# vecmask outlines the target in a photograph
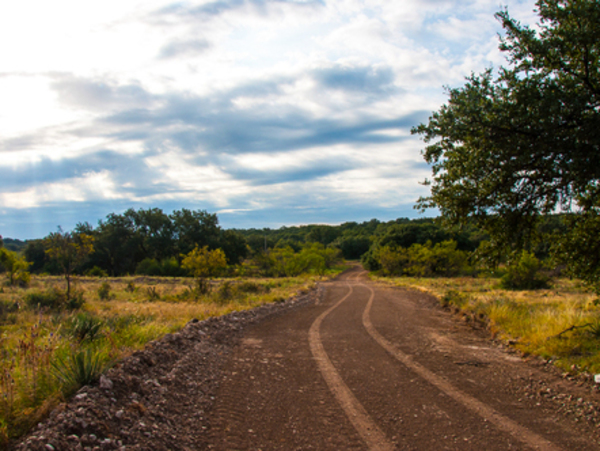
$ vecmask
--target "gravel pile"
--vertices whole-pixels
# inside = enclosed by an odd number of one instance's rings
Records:
[[[147,345],[144,350],[136,352],[122,361],[102,376],[96,385],[83,387],[69,402],[59,406],[51,415],[19,443],[12,446],[16,450],[79,450],[86,451],[109,450],[186,450],[204,448],[210,426],[205,415],[211,408],[217,391],[223,364],[245,328],[272,315],[281,313],[313,301],[322,294],[320,290],[315,290],[277,304],[269,304],[254,309],[200,321],[192,319],[180,332],[168,335]]]

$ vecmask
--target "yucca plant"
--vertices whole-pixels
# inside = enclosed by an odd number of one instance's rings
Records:
[[[105,364],[102,354],[94,349],[79,350],[73,351],[63,357],[58,357],[52,363],[52,371],[54,376],[60,383],[65,393],[70,393],[76,390],[83,385],[87,385],[95,381],[104,370]]]
[[[71,318],[71,319],[67,327],[70,335],[80,343],[84,341],[92,341],[98,338],[101,334],[104,323],[100,318],[85,312],[82,312]]]

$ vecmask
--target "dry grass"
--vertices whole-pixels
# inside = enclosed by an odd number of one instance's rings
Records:
[[[574,373],[585,371],[591,373],[600,373],[600,307],[594,302],[597,298],[594,294],[586,290],[580,282],[574,280],[562,279],[555,280],[551,289],[524,291],[513,291],[501,289],[497,278],[373,278],[379,281],[397,286],[411,287],[431,293],[438,297],[442,303],[452,306],[472,318],[481,318],[488,322],[488,328],[494,336],[510,343],[525,353],[536,355],[553,360],[555,364],[564,370]]]
[[[310,290],[322,277],[309,275],[295,278],[273,279],[233,279],[212,281],[210,292],[202,294],[196,290],[192,279],[151,277],[98,278],[82,277],[76,281],[76,290],[82,291],[85,302],[82,308],[75,311],[27,306],[26,299],[29,293],[42,292],[54,286],[64,290],[64,281],[58,277],[33,277],[30,286],[25,289],[0,284],[0,448],[11,438],[19,437],[40,420],[52,407],[79,388],[78,381],[94,376],[98,370],[105,369],[117,360],[141,348],[148,342],[181,328],[193,318],[201,320],[239,310],[249,309],[262,304],[281,301],[300,292]],[[85,358],[84,374],[73,374],[69,363],[78,358]]]

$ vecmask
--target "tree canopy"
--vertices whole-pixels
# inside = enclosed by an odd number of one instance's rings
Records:
[[[449,100],[423,124],[413,129],[413,133],[421,134],[427,146],[423,152],[424,158],[432,166],[431,195],[418,201],[419,208],[437,207],[448,222],[461,224],[473,218],[491,234],[497,245],[518,249],[528,246],[539,215],[560,211],[586,212],[600,208],[600,79],[599,66],[600,44],[600,3],[596,0],[539,0],[536,5],[540,23],[536,29],[524,26],[512,18],[506,10],[496,14],[507,34],[500,40],[500,48],[507,56],[508,66],[468,77],[464,87],[448,90]]]

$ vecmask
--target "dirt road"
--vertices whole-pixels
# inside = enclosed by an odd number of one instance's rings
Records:
[[[268,319],[248,329],[226,365],[209,419],[208,448],[220,450],[250,449],[255,450],[513,450],[589,450],[600,449],[597,430],[592,422],[565,414],[557,408],[557,396],[543,396],[546,392],[560,395],[565,388],[561,379],[504,351],[437,307],[433,299],[421,293],[377,286],[367,279],[364,272],[356,268],[335,281],[323,284],[321,297],[313,304],[280,316]]]

